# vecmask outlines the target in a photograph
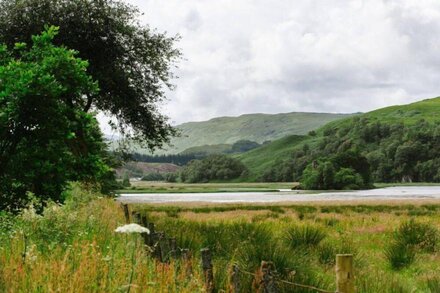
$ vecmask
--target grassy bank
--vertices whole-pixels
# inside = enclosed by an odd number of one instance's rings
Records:
[[[150,258],[143,246],[140,237],[127,234],[118,234],[114,232],[115,228],[124,224],[124,217],[119,205],[111,199],[98,197],[101,195],[82,191],[77,187],[68,195],[72,198],[63,207],[53,204],[47,207],[42,215],[37,215],[31,208],[18,217],[1,214],[0,219],[0,292],[170,292],[201,292],[201,279],[196,266],[192,278],[187,276],[180,263],[160,264]]]
[[[195,207],[167,206],[137,206],[137,209],[154,221],[159,229],[177,237],[179,246],[190,248],[196,252],[203,247],[210,247],[214,256],[214,266],[216,282],[225,289],[228,281],[227,268],[235,261],[246,271],[256,272],[261,260],[273,260],[281,278],[330,290],[335,290],[334,279],[334,258],[337,253],[354,253],[355,259],[357,292],[440,292],[440,261],[438,233],[440,226],[440,205],[431,204],[421,205],[404,204],[406,205],[287,205],[283,206],[243,205],[202,206]],[[252,285],[252,277],[243,275],[246,288],[245,292],[250,292]],[[284,292],[313,292],[294,289],[286,287]]]
[[[280,189],[289,189],[298,184],[296,183],[288,183],[284,182],[276,183],[199,183],[176,183],[158,182],[139,181],[133,182],[130,188],[116,191],[119,193],[203,193],[226,192],[270,192],[277,191]]]

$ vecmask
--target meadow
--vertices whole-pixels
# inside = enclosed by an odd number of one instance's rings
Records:
[[[277,278],[318,287],[330,291],[335,291],[334,261],[337,253],[354,253],[354,260],[357,292],[440,292],[440,262],[438,230],[440,226],[440,203],[402,203],[388,202],[380,205],[356,203],[348,205],[322,203],[297,205],[285,204],[259,205],[134,205],[129,208],[146,216],[149,222],[154,222],[157,230],[176,238],[178,247],[191,249],[192,259],[173,259],[167,263],[161,263],[152,257],[150,248],[146,247],[140,234],[115,234],[116,228],[125,224],[123,209],[118,202],[78,185],[73,185],[63,206],[50,203],[40,215],[35,212],[40,208],[37,202],[17,216],[0,214],[0,292],[204,292],[204,279],[200,264],[200,249],[207,247],[212,251],[216,292],[229,292],[231,265],[237,264],[241,272],[242,292],[252,292],[256,290],[252,274],[257,272],[262,260],[273,261],[277,270]],[[280,284],[281,292],[317,292],[312,290]]]
[[[332,204],[302,205],[211,205],[207,206],[199,205],[190,206],[139,205],[134,208],[156,223],[157,228],[177,238],[178,246],[188,248],[196,252],[205,247],[209,247],[213,255],[215,280],[218,288],[225,289],[229,286],[229,272],[231,265],[235,263],[244,271],[254,273],[258,271],[261,261],[273,261],[280,279],[314,286],[334,292],[335,288],[334,266],[336,254],[354,254],[354,260],[357,292],[440,292],[440,262],[438,230],[440,226],[440,205],[434,204],[394,203],[379,205],[367,205],[358,203],[349,205]],[[242,273],[243,292],[252,292],[253,276]],[[316,292],[311,290],[285,285],[281,286],[282,292]]]

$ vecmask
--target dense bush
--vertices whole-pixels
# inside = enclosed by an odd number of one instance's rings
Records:
[[[327,161],[315,161],[306,167],[302,175],[301,182],[301,187],[307,189],[323,190],[334,189],[355,189],[366,188],[370,186],[370,177],[369,165],[365,157],[353,151],[346,151],[345,153],[332,156]]]
[[[243,175],[247,170],[245,166],[238,160],[234,158],[229,157],[225,155],[212,155],[200,160],[193,160],[181,171],[180,176],[182,182],[187,182],[191,183],[198,182],[207,182],[213,180],[228,180],[237,178]]]

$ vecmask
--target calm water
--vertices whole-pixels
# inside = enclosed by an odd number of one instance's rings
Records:
[[[289,201],[293,202],[316,201],[331,201],[376,200],[392,200],[399,199],[403,200],[412,199],[440,199],[440,186],[415,186],[413,187],[391,187],[371,190],[331,192],[313,193],[313,194],[295,191],[265,192],[236,192],[214,193],[186,193],[174,194],[170,193],[158,194],[121,194],[118,200],[129,203],[158,203],[181,202],[196,202],[219,203],[256,203]]]

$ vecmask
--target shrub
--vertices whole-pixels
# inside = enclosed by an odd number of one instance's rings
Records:
[[[435,251],[438,239],[438,232],[433,226],[428,224],[415,222],[413,218],[410,221],[403,223],[395,233],[394,237],[396,241],[404,245],[407,245],[417,247],[429,252]]]
[[[407,245],[397,242],[393,242],[385,251],[385,255],[390,264],[393,269],[398,270],[408,266],[414,262],[416,254],[414,248],[409,245]]]
[[[290,247],[295,248],[304,246],[309,247],[316,246],[326,237],[326,233],[320,228],[315,226],[311,226],[307,225],[308,226],[294,226],[290,227],[287,231],[287,235],[285,239],[287,243]]]

